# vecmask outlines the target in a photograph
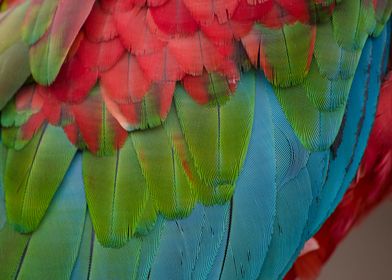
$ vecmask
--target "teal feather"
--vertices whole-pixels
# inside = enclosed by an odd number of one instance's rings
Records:
[[[379,81],[377,82],[381,74],[381,68],[380,57],[384,57],[384,47],[381,42],[386,38],[381,35],[379,38],[368,40],[363,50],[362,55],[350,94],[344,123],[340,138],[332,148],[326,183],[322,188],[320,195],[315,202],[316,206],[312,207],[312,211],[309,223],[309,236],[315,233],[324,221],[330,214],[336,203],[338,195],[342,196],[354,176],[357,169],[366,144],[376,107],[376,102],[379,91]],[[379,40],[379,44],[373,44]],[[380,64],[373,64],[373,61],[377,63]],[[360,132],[365,129],[364,133]],[[372,94],[365,94],[367,92]]]
[[[162,274],[168,279],[205,279],[212,267],[213,263],[217,256],[221,244],[224,243],[225,232],[229,215],[229,204],[223,206],[205,207],[199,205],[195,208],[190,216],[186,219],[167,222],[163,231],[158,251],[150,275],[151,279],[159,279]]]
[[[83,237],[80,246],[79,254],[72,272],[71,279],[77,280],[80,279],[146,279],[149,272],[158,247],[159,241],[164,224],[163,219],[159,218],[156,223],[154,229],[150,231],[147,236],[135,237],[130,240],[126,245],[121,248],[105,248],[99,243],[93,230],[90,217],[87,215],[84,227]]]
[[[347,173],[335,198],[330,210],[327,214],[329,216],[333,211],[342,199],[344,194],[354,177],[362,159],[373,123],[376,112],[379,93],[379,90],[381,86],[381,76],[383,61],[385,57],[387,33],[386,35],[387,29],[376,39],[371,39],[371,45],[372,53],[370,70],[368,70],[368,76],[365,87],[361,87],[360,83],[353,85],[352,90],[357,93],[361,90],[365,90],[365,105],[364,112],[360,121],[362,126],[361,131],[357,134],[357,138],[355,147],[355,151],[351,160],[352,161],[350,170]]]
[[[311,154],[308,166],[312,181],[313,196],[314,198],[309,212],[308,225],[303,233],[302,240],[285,269],[283,275],[289,270],[300,252],[304,244],[316,231],[326,218],[330,215],[342,198],[353,178],[358,167],[363,154],[374,118],[380,85],[380,78],[386,69],[383,63],[389,51],[385,39],[390,36],[387,25],[386,31],[378,38],[373,38],[369,39],[363,51],[360,63],[355,76],[353,86],[351,89],[346,117],[350,121],[343,126],[342,136],[343,137],[341,144],[344,148],[338,148],[339,155],[329,151]],[[332,149],[335,149],[339,142],[338,140]],[[331,174],[330,168],[335,168]],[[343,176],[337,180],[336,176]],[[344,163],[348,166],[343,169]],[[319,224],[314,224],[317,219]]]
[[[152,258],[156,250],[158,242],[157,242],[162,226],[162,219],[159,219],[153,231],[145,237],[137,238],[133,238],[123,247],[118,249],[112,248],[105,248],[98,242],[94,242],[93,253],[92,257],[90,279],[98,280],[113,279],[145,279],[148,271],[151,265]]]
[[[268,94],[274,94],[269,87],[266,79],[259,74],[257,76],[256,89],[255,112],[252,133],[247,156],[241,173],[237,182],[236,191],[232,200],[231,219],[229,223],[229,230],[227,243],[222,268],[220,275],[221,279],[255,279],[259,273],[262,265],[267,253],[272,234],[275,211],[276,192],[275,183],[275,157],[274,150],[273,133],[272,110],[269,104]]]
[[[309,154],[299,141],[284,115],[274,95],[270,94],[269,96],[273,114],[273,119],[275,127],[275,152],[277,156],[277,173],[276,182],[278,187],[277,194],[276,216],[274,226],[274,232],[269,249],[268,254],[259,277],[259,279],[278,279],[284,268],[297,248],[307,221],[308,212],[312,199],[312,191],[310,177],[306,167]]]

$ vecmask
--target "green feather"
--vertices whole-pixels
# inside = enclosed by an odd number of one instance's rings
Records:
[[[244,74],[236,93],[224,104],[203,106],[193,101],[184,91],[182,87],[178,86],[175,95],[176,102],[163,125],[145,130],[131,132],[124,146],[114,155],[95,155],[87,151],[83,154],[83,172],[87,199],[97,239],[106,247],[121,247],[134,236],[142,236],[148,233],[155,225],[158,213],[169,219],[182,218],[188,216],[198,201],[206,204],[223,203],[230,199],[233,193],[235,184],[245,158],[253,121],[255,86],[255,72]]]
[[[375,12],[371,1],[367,0],[345,0],[335,7],[332,19],[335,37],[338,44],[347,50],[355,50],[362,49],[367,39],[368,35],[372,33],[376,26]]]
[[[141,129],[152,128],[161,125],[162,122],[159,110],[160,109],[158,105],[160,101],[159,92],[157,91],[151,91],[146,94],[141,103],[140,108],[141,111],[140,116],[140,127]]]
[[[357,50],[346,50],[339,46],[334,37],[333,30],[333,26],[331,21],[326,22],[317,26],[317,33],[314,54],[314,59],[317,63],[320,74],[330,80],[339,78],[344,79],[348,79],[354,76],[361,52]]]
[[[189,184],[185,173],[179,161],[171,144],[170,140],[163,127],[158,127],[153,129],[137,132],[131,134],[135,149],[142,169],[148,185],[149,191],[154,202],[156,209],[166,217],[170,218],[183,217],[188,214],[195,204],[195,195]]]
[[[309,100],[312,102],[315,109],[324,112],[333,112],[341,108],[345,108],[352,83],[353,77],[351,77],[347,80],[339,78],[335,79],[328,79],[324,77],[319,73],[318,68],[315,62],[313,60],[309,74],[306,79],[304,83],[303,87]]]
[[[175,106],[184,138],[189,150],[191,157],[194,161],[194,165],[203,183],[209,187],[214,191],[221,202],[227,201],[231,196],[234,189],[234,184],[244,160],[246,152],[253,120],[255,85],[255,72],[249,72],[242,77],[237,90],[233,97],[223,105],[211,106],[201,106],[194,102],[184,91],[181,87],[178,87],[175,96]]]
[[[302,82],[308,71],[310,55],[312,50],[311,47],[314,34],[310,25],[304,24],[299,22],[289,25],[285,25],[281,28],[268,28],[258,24],[257,27],[261,33],[260,62],[266,71],[266,75],[275,86],[286,87],[298,84]]]
[[[308,98],[302,86],[298,86],[285,89],[276,88],[275,92],[287,118],[301,142],[308,150],[314,151],[327,149],[333,142],[339,130],[345,109],[344,107],[332,112],[322,111],[317,110],[312,102]]]
[[[26,253],[22,259],[18,279],[40,279],[44,280],[57,279],[69,279],[73,269],[77,256],[82,237],[84,221],[86,214],[86,204],[83,192],[83,188],[81,170],[81,162],[79,159],[79,164],[73,163],[70,169],[72,174],[67,174],[55,196],[51,205],[48,210],[46,215],[40,226],[32,235],[27,247]],[[53,164],[51,167],[56,168]]]
[[[22,35],[24,40],[28,45],[32,45],[36,43],[44,34],[49,28],[52,23],[53,18],[55,14],[57,6],[59,5],[59,0],[39,0],[41,1],[36,1],[30,4],[29,7],[24,24],[22,26]]]
[[[4,145],[0,145],[0,231],[2,230],[5,225],[6,221],[6,212],[5,203],[4,188],[3,181],[4,175],[5,163],[7,155],[7,150]]]
[[[306,148],[315,151],[326,149],[332,145],[340,128],[352,82],[365,41],[374,30],[376,21],[376,15],[371,1],[363,0],[346,0],[336,5],[332,15],[329,19],[325,19],[317,25],[317,32],[313,59],[309,72],[303,82],[293,87],[284,89],[280,86],[275,89],[279,101],[288,119],[296,134]]]
[[[91,0],[85,0],[82,5],[75,0],[65,2],[57,0],[44,0],[43,4],[37,7],[33,6],[31,10],[31,21],[26,26],[24,33],[24,38],[30,45],[30,61],[31,71],[34,78],[38,83],[46,85],[53,83],[69,51],[83,24],[90,12],[95,1]]]
[[[142,172],[130,137],[121,150],[112,156],[97,156],[87,151],[83,153],[83,170],[86,194],[92,220],[98,238],[103,245],[115,247],[122,247],[130,238],[134,234],[137,223],[141,216],[146,203],[148,190],[145,179]]]
[[[157,220],[157,212],[155,206],[155,204],[153,199],[150,194],[147,200],[146,205],[145,205],[141,216],[139,222],[138,220],[137,226],[135,231],[135,235],[144,236],[144,235],[148,235],[155,225]]]
[[[20,263],[21,259],[25,253],[30,239],[30,235],[23,235],[15,231],[11,225],[7,224],[0,232],[0,279],[15,279],[18,272],[20,268]]]
[[[30,232],[36,229],[45,213],[53,196],[61,182],[76,151],[75,147],[69,142],[61,128],[52,127],[48,125],[35,135],[31,142],[19,151],[10,149],[7,156],[4,179],[6,202],[8,220],[19,232]]]
[[[376,14],[376,21],[377,21],[375,30],[373,32],[373,37],[377,37],[381,34],[383,30],[385,25],[389,19],[391,14],[392,8],[392,1],[377,1]]]
[[[21,41],[20,25],[22,24],[26,10],[28,6],[26,2],[25,4],[20,5],[4,14],[0,21],[0,109],[2,109],[16,92],[23,84],[30,74],[28,54],[28,48],[26,44]]]
[[[23,42],[19,41],[0,54],[0,110],[4,107],[11,98],[23,84],[26,80],[30,74],[28,55],[28,48]]]
[[[20,26],[22,25],[29,2],[26,2],[21,5],[2,14],[2,16],[0,19],[0,53],[3,53],[7,49],[17,42],[21,41],[21,30]]]
[[[71,280],[88,279],[89,267],[91,252],[90,248],[92,244],[92,239],[94,235],[91,220],[87,210],[86,215],[84,223],[83,232],[79,249],[79,253],[77,254],[77,258],[70,278]]]

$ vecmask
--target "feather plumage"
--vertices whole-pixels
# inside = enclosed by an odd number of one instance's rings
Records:
[[[4,175],[5,204],[7,221],[0,215],[0,278],[42,276],[42,264],[52,258],[50,276],[77,279],[133,278],[262,279],[282,278],[307,240],[335,208],[359,165],[371,126],[390,38],[383,27],[390,13],[390,1],[350,0],[333,1],[281,0],[256,1],[242,0],[193,2],[186,0],[89,0],[80,8],[76,1],[38,0],[24,3],[11,0],[1,7],[8,10],[0,16],[0,39],[0,64],[4,70],[0,106],[4,108],[1,115]],[[54,248],[65,253],[58,255],[52,250],[44,257],[44,241],[55,244]],[[70,223],[58,226],[63,212]],[[17,62],[22,70],[11,80]],[[47,163],[58,169],[46,175]],[[13,224],[19,231],[30,233],[22,236],[11,228]],[[8,38],[3,34],[11,29],[16,31]],[[64,231],[58,237],[54,233],[58,227]],[[30,180],[22,182],[27,171]],[[17,27],[24,17],[23,28]]]

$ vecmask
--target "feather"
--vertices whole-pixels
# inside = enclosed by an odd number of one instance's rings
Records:
[[[114,154],[105,156],[84,152],[84,173],[87,197],[93,224],[99,241],[106,246],[117,247],[123,246],[135,233],[149,229],[156,219],[156,213],[162,213],[164,217],[172,219],[187,216],[193,208],[197,200],[207,204],[217,201],[224,202],[230,197],[244,158],[252,121],[254,96],[254,73],[250,73],[238,87],[237,94],[219,108],[204,108],[194,102],[178,86],[176,107],[173,107],[164,125],[153,129],[132,132],[122,150]],[[213,172],[208,179],[202,177],[195,159],[210,163]],[[196,145],[201,137],[200,130],[212,132],[205,135],[203,141],[213,147],[207,154],[207,149],[192,149],[189,143]],[[242,137],[232,138],[234,131],[242,131]],[[189,119],[193,120],[194,127],[182,127],[181,123],[189,125]],[[130,171],[125,170],[133,170],[134,176],[128,177]],[[200,115],[199,110],[204,110],[206,114]],[[133,205],[126,204],[130,200],[134,201]],[[220,161],[228,164],[220,166]],[[213,176],[218,176],[218,182]],[[97,184],[102,186],[96,189]],[[210,124],[205,123],[208,119]]]
[[[284,116],[274,95],[269,95],[271,105],[273,114],[273,121],[276,129],[274,131],[276,166],[277,173],[276,178],[277,189],[276,208],[276,215],[274,223],[273,234],[268,253],[258,279],[279,279],[285,267],[293,255],[302,239],[302,234],[307,222],[309,208],[312,201],[312,193],[310,177],[306,165],[308,161],[309,154],[299,142],[292,129],[288,124]]]
[[[91,91],[86,99],[82,103],[73,105],[71,106],[70,110],[75,120],[74,124],[81,135],[89,150],[100,155],[110,155],[124,144],[127,137],[126,131],[121,127],[117,121],[108,111],[102,97],[102,91],[99,86],[95,86]]]
[[[164,226],[162,219],[159,219],[154,228],[146,237],[134,237],[124,246],[120,249],[116,248],[104,248],[96,239],[89,216],[87,216],[83,236],[83,240],[80,248],[79,257],[74,268],[71,279],[135,279],[147,279],[152,263],[158,247],[158,241],[162,230]]]
[[[365,92],[366,107],[359,124],[362,126],[360,133],[357,132],[358,138],[356,142],[355,152],[351,164],[354,170],[352,172],[348,172],[336,197],[328,214],[329,216],[342,198],[352,180],[353,174],[358,168],[366,147],[373,123],[376,112],[379,94],[381,86],[382,60],[385,59],[386,43],[386,33],[388,29],[387,28],[377,39],[373,39],[372,43],[371,69],[368,75],[368,79],[365,85]],[[352,91],[358,91],[363,88],[358,88],[359,83],[353,86]]]
[[[277,29],[266,28],[261,25],[255,25],[252,31],[242,39],[242,41],[253,64],[256,68],[259,64],[263,69],[266,76],[272,84],[281,87],[288,87],[302,83],[309,70],[309,66],[311,62],[313,53],[316,31],[312,26],[300,23],[290,25],[286,25],[281,28]],[[302,39],[298,43],[298,38]]]
[[[363,0],[358,1],[342,1],[336,8],[333,14],[332,20],[334,28],[334,33],[337,43],[345,49],[352,50],[357,50],[362,48],[366,42],[367,36],[373,32],[376,24],[375,12],[371,1]]]
[[[158,279],[163,275],[169,279],[206,279],[209,271],[211,270],[213,262],[217,256],[219,247],[224,241],[225,232],[229,215],[229,204],[224,206],[204,207],[200,205],[196,206],[191,215],[185,219],[167,222],[161,236],[159,247],[149,276],[153,279]]]
[[[363,153],[370,130],[371,119],[375,112],[376,106],[376,102],[379,90],[381,67],[381,59],[383,56],[385,46],[383,45],[385,35],[375,39],[368,40],[363,51],[359,66],[354,79],[353,87],[350,93],[346,115],[342,131],[336,146],[332,148],[331,159],[328,170],[327,180],[317,200],[317,207],[313,208],[314,211],[310,221],[310,228],[309,232],[312,234],[319,228],[325,218],[330,214],[332,209],[336,208],[336,203],[347,188],[355,173],[358,167],[360,158]],[[371,64],[377,60],[380,64]],[[372,92],[373,94],[366,94],[366,92]]]
[[[274,108],[270,104],[269,97],[273,93],[266,80],[257,72],[255,103],[255,117],[248,151],[244,166],[237,182],[237,188],[231,204],[231,212],[227,239],[225,246],[223,261],[219,266],[219,275],[215,278],[228,279],[256,279],[260,272],[263,263],[266,257],[272,236],[276,210],[276,185],[275,181],[276,171],[275,157],[274,142],[272,113]]]
[[[190,185],[185,171],[182,167],[178,157],[174,150],[168,137],[164,129],[160,127],[149,131],[146,133],[133,133],[132,138],[136,153],[148,185],[151,196],[158,211],[168,218],[182,217],[189,214],[194,206],[196,196],[194,190]]]
[[[203,181],[208,185],[222,188],[233,183],[238,174],[245,157],[246,150],[243,149],[249,141],[253,112],[255,88],[254,89],[255,80],[254,73],[248,73],[243,76],[241,82],[238,86],[236,93],[231,100],[222,106],[218,104],[216,107],[202,107],[198,105],[181,90],[175,96],[175,103],[179,118],[182,130],[190,151],[194,159],[195,165]],[[241,132],[242,136],[235,137],[234,134]]]
[[[22,235],[15,231],[11,225],[6,224],[0,232],[0,263],[2,264],[0,267],[0,277],[4,279],[15,279],[20,271],[20,265],[21,259],[23,262],[23,257],[26,253],[27,246],[31,237],[28,235]]]
[[[81,240],[86,210],[86,204],[83,190],[81,168],[81,159],[78,155],[73,162],[58,191],[55,196],[44,220],[39,228],[31,237],[29,241],[23,258],[21,262],[20,270],[17,276],[23,279],[32,277],[38,279],[69,279],[77,256]]]
[[[190,11],[186,7],[182,1],[171,0],[167,0],[165,4],[157,7],[152,7],[148,9],[147,17],[154,21],[154,24],[159,27],[159,29],[165,33],[172,35],[177,33],[180,34],[192,34],[197,31],[198,25],[191,15]]]
[[[0,179],[0,233],[6,223],[6,215],[5,198],[3,181],[4,180]],[[0,173],[3,178],[4,170],[5,166],[4,165],[7,154],[7,149],[3,146],[5,145],[1,145],[0,150]]]
[[[81,163],[80,158],[76,158],[71,165],[71,167],[54,198],[51,205],[48,210],[45,218],[38,230],[32,235],[22,235],[14,230],[11,226],[7,224],[0,233],[0,258],[2,265],[0,268],[0,277],[5,279],[12,278],[17,278],[36,277],[40,279],[60,279],[69,277],[76,259],[81,238],[86,208],[85,200],[83,190],[81,183]]]
[[[26,26],[34,29],[25,31],[24,36],[25,40],[30,44],[30,64],[33,77],[41,84],[47,85],[52,83],[59,72],[69,50],[79,31],[91,10],[94,0],[87,0],[82,7],[78,1],[73,0],[66,3],[57,0],[53,1],[49,0],[37,0],[35,5],[31,6],[31,18],[27,21]],[[28,23],[33,22],[42,27],[35,29],[33,24]],[[42,1],[44,5],[40,5]],[[34,33],[37,29],[37,34]]]
[[[27,8],[27,3],[16,7],[7,12],[0,20],[0,100],[0,109],[2,109],[22,85],[30,74],[27,45],[21,41],[21,32],[18,32],[18,29],[23,22],[23,18]]]
[[[36,43],[44,34],[48,30],[52,23],[59,1],[37,0],[33,0],[30,5],[28,9],[26,14],[25,21],[22,27],[22,32],[23,38],[27,44],[32,45]]]
[[[26,45],[22,42],[17,42],[2,53],[0,55],[0,93],[1,91],[0,100],[0,108],[3,108],[11,98],[23,84],[26,80],[30,74],[28,59],[28,50]]]
[[[183,0],[184,4],[188,9],[192,15],[193,18],[198,22],[204,25],[208,25],[213,21],[215,16],[217,17],[219,23],[223,23],[230,19],[233,15],[240,1],[238,0],[231,0],[227,1],[221,0],[207,0],[195,2],[190,0]]]
[[[92,221],[98,239],[104,246],[121,247],[127,243],[130,238],[135,232],[137,223],[140,219],[148,197],[148,191],[146,181],[142,173],[131,138],[128,139],[123,148],[114,155],[104,157],[96,156],[88,152],[84,152],[83,157],[83,169],[86,195]]]
[[[309,175],[306,169],[302,169],[295,178],[283,185],[278,189],[277,200],[277,213],[274,228],[274,234],[269,248],[269,252],[263,266],[259,279],[280,279],[284,270],[292,255],[296,250],[298,245],[301,241],[302,233],[307,221],[308,211],[312,200]]]
[[[9,151],[6,159],[5,168],[4,181],[8,222],[14,225],[17,230],[23,233],[31,232],[37,228],[47,209],[53,196],[61,182],[75,153],[75,148],[69,143],[61,129],[53,127],[49,125],[42,129],[26,147],[19,151],[13,150]],[[47,173],[47,166],[51,166],[53,172]]]
[[[90,261],[91,251],[90,249],[92,245],[92,239],[94,236],[90,216],[88,211],[86,211],[82,234],[80,242],[79,250],[75,262],[70,278],[72,280],[84,279],[88,279],[88,275],[90,270]]]
[[[391,155],[391,142],[389,141],[392,131],[388,125],[392,116],[389,106],[391,103],[391,77],[390,73],[384,81],[381,89],[379,102],[375,121],[364,156],[356,176],[342,200],[336,209],[313,238],[319,244],[317,249],[304,255],[299,256],[295,264],[288,275],[287,279],[293,279],[296,277],[315,279],[324,265],[331,256],[341,241],[370,213],[385,200],[389,198],[392,190],[391,171],[392,166]]]

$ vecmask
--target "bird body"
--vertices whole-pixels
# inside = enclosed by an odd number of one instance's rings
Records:
[[[382,79],[385,74],[389,51],[390,27],[387,23],[392,7],[391,0],[299,0],[231,1],[209,0],[86,0],[82,3],[74,0],[3,1],[0,22],[0,90],[2,162],[2,184],[0,188],[0,279],[281,279],[290,268],[305,243],[320,227],[337,206],[358,169],[374,119]]]

